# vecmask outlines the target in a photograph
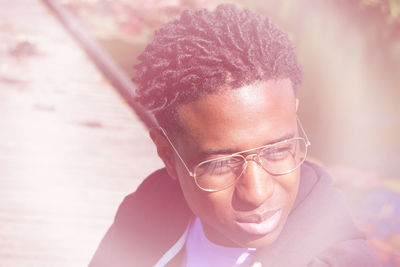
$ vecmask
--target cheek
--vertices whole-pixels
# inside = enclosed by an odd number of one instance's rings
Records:
[[[197,216],[208,221],[215,220],[223,221],[224,220],[229,220],[232,216],[232,207],[231,203],[233,192],[233,188],[217,192],[207,192],[201,189],[197,186],[193,177],[188,174],[186,169],[176,166],[178,177],[179,183],[186,201],[193,213]]]
[[[232,201],[233,190],[229,189],[224,190],[219,192],[208,193],[203,200],[205,204],[205,212],[204,217],[208,217],[208,220],[214,220],[216,219],[221,222],[226,221],[230,221],[233,216]]]
[[[281,179],[279,183],[285,192],[289,199],[288,200],[288,204],[292,205],[297,195],[299,186],[300,178],[300,168],[298,168],[298,169],[287,175]]]
[[[205,222],[209,224],[214,225],[218,220],[218,224],[224,224],[228,222],[233,216],[231,201],[232,195],[231,190],[226,190],[212,193],[204,191],[198,188],[194,181],[192,177],[187,177],[192,179],[192,182],[188,183],[187,181],[181,181],[181,187],[187,203],[194,214]]]
[[[202,198],[202,193],[195,183],[194,178],[188,175],[182,175],[181,172],[178,176],[179,183],[185,199],[188,205],[192,211],[196,214],[198,210],[202,210],[203,203]]]

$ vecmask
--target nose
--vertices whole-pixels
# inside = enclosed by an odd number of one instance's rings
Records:
[[[235,186],[235,195],[233,199],[233,203],[236,209],[241,210],[250,210],[259,207],[273,195],[275,182],[273,177],[258,164],[254,157],[251,158],[247,157],[247,166],[239,180]]]

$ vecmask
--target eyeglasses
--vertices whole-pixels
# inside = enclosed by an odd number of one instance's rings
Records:
[[[210,192],[214,192],[223,190],[231,186],[237,182],[246,169],[249,160],[252,160],[259,164],[264,170],[273,175],[282,175],[290,173],[299,167],[305,160],[307,153],[307,148],[311,145],[299,119],[297,118],[298,125],[304,137],[296,137],[259,147],[239,152],[229,155],[203,161],[196,165],[193,171],[190,171],[185,162],[169,138],[164,129],[160,127],[162,132],[190,175],[194,178],[195,182],[200,189]],[[258,151],[249,155],[248,153],[253,151]],[[242,154],[248,154],[244,156]]]

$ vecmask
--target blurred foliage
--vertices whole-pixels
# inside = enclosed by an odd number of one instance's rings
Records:
[[[116,0],[67,0],[62,3],[78,17],[86,28],[103,46],[106,50],[120,65],[130,76],[134,73],[131,66],[135,64],[137,55],[143,50],[145,45],[151,40],[153,33],[161,24],[165,23],[178,16],[183,9],[193,9],[206,6],[212,1],[206,0],[152,0],[146,1]]]

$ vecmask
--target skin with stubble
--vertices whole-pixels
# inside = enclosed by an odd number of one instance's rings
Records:
[[[188,104],[184,104],[178,107],[178,114],[185,131],[174,138],[175,143],[179,152],[191,170],[202,161],[274,143],[286,139],[297,136],[297,125],[296,121],[297,101],[290,79],[278,79],[276,80],[260,81],[235,89],[222,88],[216,93],[208,95]],[[267,246],[275,241],[283,228],[295,200],[299,186],[300,168],[288,174],[282,175],[272,175],[263,169],[252,157],[248,157],[248,166],[236,184],[224,190],[216,192],[207,192],[200,189],[165,140],[153,134],[152,138],[156,143],[159,154],[164,161],[171,177],[178,180],[186,200],[193,213],[200,218],[203,228],[208,239],[216,244],[233,247],[251,247],[255,248]]]

